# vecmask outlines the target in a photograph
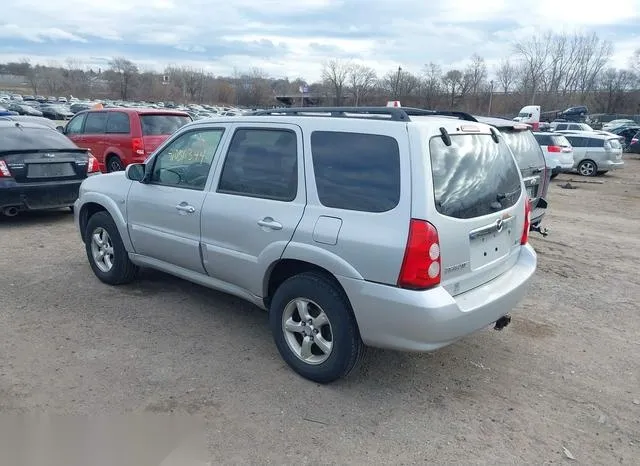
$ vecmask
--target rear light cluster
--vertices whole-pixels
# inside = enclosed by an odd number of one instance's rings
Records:
[[[132,149],[134,154],[144,156],[145,154],[144,141],[142,138],[132,138],[131,143],[132,141]]]
[[[548,152],[554,153],[557,153],[562,152],[562,147],[560,146],[551,145],[547,147]]]
[[[403,262],[398,281],[398,286],[411,289],[426,289],[439,285],[441,280],[441,257],[438,233],[436,228],[430,223],[423,220],[411,219],[410,224],[408,238]]]
[[[525,201],[524,222],[522,235],[521,238],[521,245],[527,244],[529,235],[529,231],[531,226],[531,216],[532,204],[530,199],[526,196]]]
[[[640,139],[634,138],[631,139],[631,144],[637,144],[639,140]]]
[[[91,154],[89,153],[88,157],[89,156],[87,168],[87,173],[95,173],[100,172],[98,160]]]
[[[1,160],[0,161],[0,177],[10,177],[12,176],[5,161]]]

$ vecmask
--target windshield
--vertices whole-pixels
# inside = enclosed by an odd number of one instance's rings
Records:
[[[522,117],[527,118],[531,117],[533,115],[530,113],[522,112],[518,114],[518,117]]]
[[[436,209],[443,215],[461,219],[471,218],[494,213],[514,205],[520,197],[521,191],[520,176],[509,149],[502,139],[497,144],[490,135],[479,135],[464,134],[460,135],[451,135],[451,146],[446,146],[440,136],[433,137],[430,141],[430,152]]]
[[[150,114],[141,115],[142,133],[144,136],[159,135],[169,135],[173,133],[178,129],[191,121],[191,120],[188,116],[178,115]]]
[[[544,156],[539,144],[533,135],[530,130],[522,131],[512,131],[505,129],[501,129],[501,133],[512,151],[520,168],[523,169],[535,167],[545,167]]]
[[[66,137],[53,129],[45,128],[17,127],[13,126],[11,127],[0,128],[0,140],[3,143],[0,147],[0,153],[5,152],[19,150],[28,150],[79,149],[74,143]]]

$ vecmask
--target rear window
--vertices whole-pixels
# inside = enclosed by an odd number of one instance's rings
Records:
[[[552,145],[561,146],[570,146],[570,143],[565,136],[559,135],[554,135],[550,137]]]
[[[77,149],[77,146],[69,139],[55,130],[47,128],[42,128],[10,127],[8,128],[0,128],[0,152],[19,150],[69,149]]]
[[[512,131],[501,129],[501,132],[508,145],[512,150],[518,164],[521,169],[536,167],[545,167],[544,157],[539,144],[533,135],[530,131]]]
[[[616,138],[611,138],[613,139],[608,139],[606,142],[605,147],[607,147],[607,146],[613,149],[621,149],[622,147],[620,140]]]
[[[324,206],[341,209],[369,212],[383,212],[391,210],[398,205],[400,197],[400,155],[397,141],[392,137],[380,135],[355,133],[323,131],[314,131],[311,136],[312,157],[318,196],[320,201]]]
[[[431,138],[430,149],[435,202],[438,212],[449,217],[464,219],[477,217],[497,212],[512,206],[517,202],[521,194],[521,183],[519,171],[507,146],[502,139],[497,143],[488,135],[451,135],[451,146],[446,146],[439,136]],[[531,135],[531,140],[537,145],[535,138]]]
[[[183,126],[192,121],[188,116],[176,115],[146,114],[140,116],[142,131],[143,136],[161,135],[170,135]]]

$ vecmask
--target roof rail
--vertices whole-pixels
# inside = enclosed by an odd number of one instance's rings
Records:
[[[442,116],[453,117],[464,120],[478,122],[473,116],[464,112],[446,111],[442,111],[405,107],[293,107],[289,108],[277,108],[252,112],[251,115],[256,116],[282,115],[287,116],[322,116],[329,113],[331,117],[343,117],[347,118],[356,115],[361,118],[376,118],[380,116],[388,115],[392,121],[411,121],[410,116]]]

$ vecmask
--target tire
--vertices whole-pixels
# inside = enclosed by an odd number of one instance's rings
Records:
[[[106,166],[107,172],[111,173],[112,172],[121,171],[125,169],[124,165],[118,156],[114,155],[107,157],[107,162]]]
[[[317,273],[302,273],[286,280],[276,291],[271,303],[269,317],[275,343],[282,358],[293,370],[303,377],[322,384],[330,383],[349,374],[361,360],[365,351],[365,347],[360,337],[358,327],[350,305],[343,293],[331,280]],[[312,323],[301,324],[302,314],[298,310],[301,302],[306,302],[306,312]],[[310,338],[313,342],[309,344],[306,361],[302,344]],[[285,325],[288,321],[290,327],[296,327],[295,331],[286,330]],[[329,342],[331,346],[330,352],[322,351],[322,347],[326,348]],[[321,312],[326,316],[326,324],[322,324]]]
[[[106,211],[100,211],[91,216],[87,224],[85,238],[85,248],[90,265],[94,273],[100,281],[110,285],[119,285],[129,283],[135,279],[138,269],[130,260],[114,221]],[[94,240],[94,235],[100,235],[104,249]],[[110,257],[110,259],[97,259],[102,251],[102,257]]]
[[[597,164],[593,161],[588,159],[580,162],[577,168],[578,173],[582,176],[596,176],[598,171],[597,168]]]

